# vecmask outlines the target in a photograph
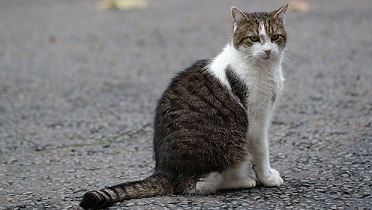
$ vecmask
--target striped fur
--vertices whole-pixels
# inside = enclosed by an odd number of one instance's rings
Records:
[[[247,86],[242,79],[241,80],[237,74],[232,70],[230,66],[228,66],[225,71],[226,76],[233,95],[237,97],[238,102],[246,109],[247,109],[247,105],[246,101],[248,97],[249,93],[248,92],[248,88]]]
[[[79,205],[84,209],[96,209],[108,207],[115,203],[130,199],[173,194],[209,194],[221,189],[231,189],[248,188],[256,186],[256,180],[247,176],[249,165],[253,164],[257,179],[266,186],[279,186],[283,181],[277,171],[271,168],[269,162],[267,133],[274,102],[279,95],[282,88],[283,79],[281,71],[282,52],[286,42],[286,37],[283,25],[287,5],[271,13],[244,13],[236,8],[232,8],[232,14],[234,21],[232,40],[218,56],[211,60],[200,60],[187,69],[178,74],[171,82],[158,102],[154,122],[154,137],[153,142],[155,162],[155,171],[151,176],[143,180],[124,183],[100,190],[87,192]],[[260,37],[260,42],[250,37],[253,33]],[[275,34],[281,35],[274,40],[269,39]]]
[[[230,166],[244,162],[247,155],[247,149],[245,145],[246,130],[248,125],[248,120],[245,111],[237,101],[221,83],[215,77],[205,70],[208,65],[208,60],[202,60],[193,65],[192,67],[183,72],[174,79],[159,102],[156,112],[155,123],[155,135],[154,144],[156,164],[156,170],[166,170],[173,174],[174,178],[188,176],[204,175],[214,171],[221,172],[225,170]]]
[[[153,196],[174,194],[174,186],[172,182],[167,178],[169,177],[159,174],[154,174],[144,180],[124,183],[106,188],[101,190],[88,192],[84,195],[83,199],[80,204],[81,207],[85,209],[97,209],[104,208],[110,206],[115,203],[130,199],[136,198],[140,198]]]

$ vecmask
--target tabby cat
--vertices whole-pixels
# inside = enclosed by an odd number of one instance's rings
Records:
[[[203,195],[210,194],[222,189],[238,189],[255,187],[257,182],[269,187],[282,185],[283,181],[278,172],[270,167],[268,147],[268,131],[274,106],[282,90],[283,80],[281,65],[287,38],[284,26],[284,21],[288,5],[284,5],[277,10],[268,13],[264,12],[246,13],[235,7],[231,8],[233,23],[231,40],[218,56],[210,60],[200,60],[176,76],[165,91],[157,104],[154,126],[154,135],[153,144],[156,162],[154,174],[143,180],[124,183],[96,191],[87,192],[79,205],[85,209],[94,209],[107,207],[115,203],[130,199],[162,195],[181,194]],[[251,165],[254,170],[257,178],[250,178],[247,172]]]

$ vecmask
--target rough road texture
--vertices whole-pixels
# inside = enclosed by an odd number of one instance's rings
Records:
[[[0,5],[0,209],[76,209],[84,191],[145,177],[151,173],[154,163],[152,159],[152,119],[156,102],[172,76],[198,59],[214,57],[224,46],[228,40],[231,27],[230,8],[233,4],[247,11],[274,10],[286,2],[277,0],[263,1],[189,0],[185,1],[163,0],[152,1],[145,10],[121,11],[117,10],[99,11],[94,8],[95,1],[77,0],[54,1],[30,0],[1,0]],[[277,188],[256,188],[248,190],[222,192],[216,195],[196,197],[186,196],[160,197],[127,201],[109,209],[233,209],[371,209],[372,157],[372,2],[368,0],[311,0],[311,11],[306,13],[290,12],[287,17],[287,26],[289,42],[285,74],[287,79],[284,96],[278,107],[270,134],[272,165],[281,172],[285,184]]]

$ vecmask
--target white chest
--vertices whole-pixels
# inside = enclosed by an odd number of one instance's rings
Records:
[[[280,74],[274,74],[258,73],[255,72],[251,73],[247,73],[244,78],[248,89],[249,94],[247,99],[248,105],[255,106],[259,106],[266,107],[269,105],[274,103],[280,94],[282,88],[283,80]]]
[[[229,45],[227,45],[223,52],[216,57],[211,63],[208,69],[213,74],[229,89],[231,90],[231,86],[226,76],[226,69],[227,67],[231,68],[240,80],[244,81],[245,85],[247,88],[248,96],[246,99],[247,111],[249,115],[260,115],[269,110],[271,111],[274,103],[279,96],[282,89],[283,79],[281,67],[281,58],[267,62],[260,62],[258,61],[253,64],[248,62],[239,52]]]

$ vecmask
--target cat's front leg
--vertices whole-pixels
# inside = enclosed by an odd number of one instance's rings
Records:
[[[261,183],[265,186],[269,187],[273,187],[281,185],[283,181],[278,171],[270,167],[269,154],[267,135],[267,130],[262,128],[260,125],[261,129],[257,127],[256,128],[252,128],[250,134],[247,136],[250,140],[251,151],[253,158],[253,168],[260,183]]]

